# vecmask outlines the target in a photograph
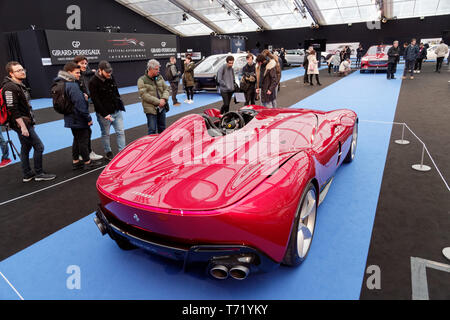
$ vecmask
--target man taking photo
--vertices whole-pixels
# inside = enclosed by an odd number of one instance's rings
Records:
[[[7,107],[11,113],[11,118],[9,122],[10,126],[18,135],[21,145],[21,152],[20,156],[22,166],[23,182],[28,182],[33,179],[36,181],[44,181],[56,179],[56,175],[45,173],[43,169],[43,163],[42,159],[44,146],[35,130],[35,123],[31,106],[29,102],[31,98],[28,88],[22,83],[26,78],[26,71],[19,62],[12,61],[6,64],[6,72],[8,76],[6,76],[2,85],[3,90],[2,92],[4,101],[6,101]],[[30,168],[29,157],[31,149],[33,149],[34,171]]]
[[[388,80],[392,79],[396,79],[394,75],[396,71],[396,65],[398,61],[400,56],[400,52],[399,43],[398,41],[393,41],[393,46],[389,48],[387,55],[388,55],[388,61],[387,78]]]

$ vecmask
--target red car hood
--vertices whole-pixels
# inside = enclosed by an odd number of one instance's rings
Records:
[[[388,60],[388,58],[387,54],[383,53],[378,53],[380,54],[372,55],[368,55],[364,56],[365,59],[370,60]]]
[[[310,146],[311,135],[316,119],[312,113],[301,116],[296,112],[289,113],[283,112],[278,113],[273,110],[263,111],[243,128],[225,136],[215,137],[209,136],[201,116],[193,115],[183,117],[154,139],[148,136],[134,142],[113,159],[100,176],[97,182],[99,191],[117,201],[132,205],[170,209],[193,210],[210,210],[229,206],[242,198],[257,186],[293,155]],[[256,151],[259,146],[275,146],[271,151]],[[203,136],[203,139],[191,139],[196,135]]]

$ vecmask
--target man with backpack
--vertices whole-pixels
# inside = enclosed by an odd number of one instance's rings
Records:
[[[73,135],[72,156],[72,163],[73,169],[80,169],[86,166],[87,170],[96,166],[89,156],[89,150],[88,146],[90,137],[89,128],[93,123],[89,112],[87,100],[82,91],[78,82],[81,74],[80,67],[73,62],[68,62],[58,74],[52,87],[52,94],[55,110],[58,106],[59,110],[64,104],[64,126],[71,129]],[[83,160],[79,160],[80,154]]]
[[[169,61],[166,65],[166,78],[165,80],[169,81],[171,89],[173,105],[178,106],[182,104],[177,101],[177,96],[181,72],[177,69],[175,56],[171,56]]]
[[[105,61],[100,61],[97,71],[89,83],[89,89],[96,113],[97,119],[101,129],[103,147],[107,160],[112,160],[113,156],[110,143],[110,129],[112,125],[116,133],[118,152],[125,148],[126,144],[124,127],[122,111],[125,111],[124,104],[121,99],[116,82],[113,76],[112,77],[113,70],[109,62]]]
[[[74,56],[73,62],[80,66],[81,74],[79,82],[81,90],[88,99],[88,103],[90,104],[93,102],[90,98],[89,86],[89,82],[95,74],[96,70],[88,68],[88,61],[86,57],[82,55]],[[90,132],[89,145],[90,159],[95,161],[103,158],[104,157],[95,153],[92,148],[91,143],[92,130],[89,128]]]
[[[22,83],[26,78],[26,70],[21,66],[19,62],[12,61],[7,63],[6,68],[7,75],[4,80],[2,86],[2,97],[10,114],[9,125],[17,134],[21,145],[21,161],[23,177],[22,182],[28,182],[34,179],[36,181],[46,181],[55,179],[57,175],[45,173],[43,169],[43,162],[42,158],[44,149],[44,146],[35,130],[35,123],[30,102],[31,96],[28,88]],[[33,148],[34,171],[30,168],[29,155],[32,148]]]

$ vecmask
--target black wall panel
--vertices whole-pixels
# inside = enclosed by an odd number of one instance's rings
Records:
[[[110,0],[42,0],[37,1],[25,0],[0,0],[0,76],[2,80],[6,73],[3,67],[9,59],[8,48],[6,37],[7,32],[31,30],[31,25],[40,30],[48,29],[59,30],[67,30],[66,22],[70,15],[66,13],[68,6],[77,4],[81,10],[81,31],[97,31],[97,26],[120,26],[122,32],[132,32],[136,29],[138,33],[172,34],[169,31],[154,23],[114,1]],[[114,63],[115,74],[120,86],[135,85],[138,77],[142,74],[145,67],[145,61],[123,63]],[[26,52],[28,62],[34,53],[39,60],[43,57],[48,57],[46,42],[39,31],[35,31],[33,39],[32,33],[20,33],[22,53]],[[37,87],[33,83],[39,83],[43,76],[47,81],[44,86],[48,85],[48,81],[55,76],[61,67],[51,66],[46,68],[46,75],[36,75],[34,71],[29,70],[29,81],[33,88],[33,98],[45,96],[41,85]],[[36,69],[37,66],[25,65],[26,69]],[[40,81],[35,81],[30,78],[35,77]],[[161,61],[161,65],[165,65],[165,61]]]

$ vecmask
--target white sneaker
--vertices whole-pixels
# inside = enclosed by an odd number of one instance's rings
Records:
[[[186,103],[189,103],[190,100],[187,99],[183,101]]]
[[[192,104],[195,102],[193,100],[188,100],[190,101],[187,103]]]
[[[96,154],[93,150],[89,155],[89,156],[91,160],[96,161],[104,158],[103,157],[103,156]]]
[[[417,73],[420,73],[422,71],[418,70]]]

